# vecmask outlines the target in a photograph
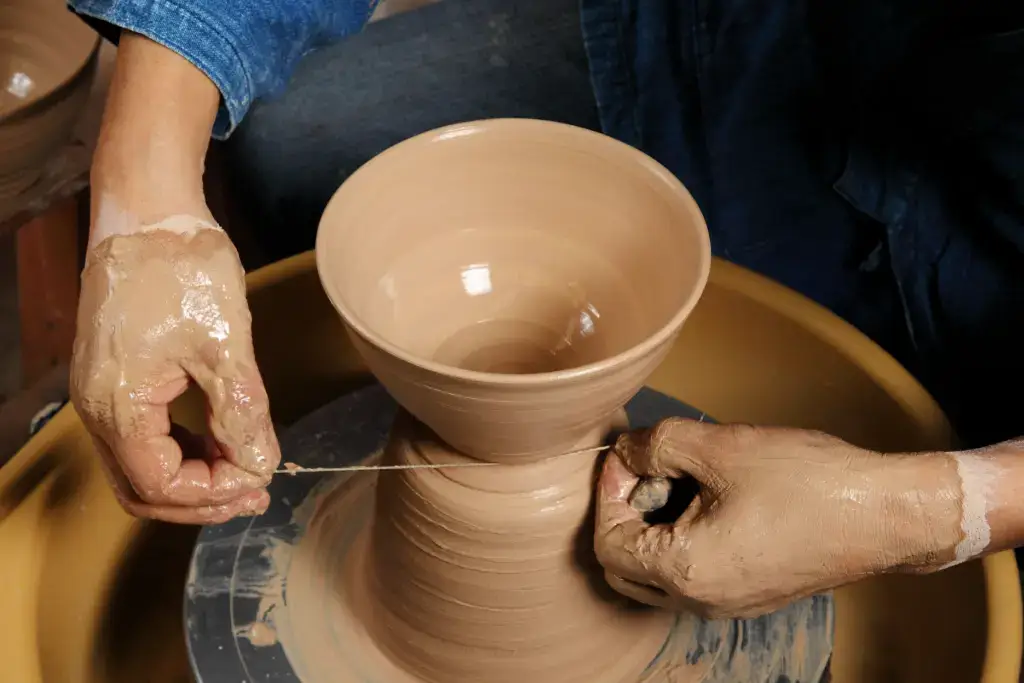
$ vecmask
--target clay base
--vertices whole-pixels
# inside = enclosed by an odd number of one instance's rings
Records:
[[[366,626],[381,607],[351,583],[334,579],[356,577],[367,558],[364,548],[375,509],[377,475],[363,472],[329,478],[311,474],[276,478],[271,488],[273,504],[265,515],[205,529],[195,550],[186,591],[186,627],[195,680],[204,683],[240,680],[276,680],[309,683],[424,683],[406,672],[377,647]],[[652,655],[651,666],[631,679],[654,683],[773,681],[788,679],[817,683],[831,653],[833,609],[829,595],[806,600],[756,620],[709,622],[687,615],[679,616],[660,652]],[[372,461],[380,456],[395,415],[395,405],[378,385],[342,397],[293,426],[282,439],[285,458],[309,466],[339,466]],[[667,415],[700,416],[700,412],[646,388],[627,407],[632,424],[646,426]],[[528,683],[546,680],[542,674]],[[486,683],[499,679],[488,674]]]
[[[272,609],[276,636],[298,678],[304,683],[424,683],[423,679],[410,674],[380,649],[367,628],[379,607],[372,604],[361,575],[366,568],[369,523],[372,517],[377,474],[360,473],[341,476],[319,494],[310,494],[316,509],[296,511],[309,516],[306,535],[291,551],[285,584],[287,588],[285,604]],[[665,642],[642,673],[622,683],[733,683],[737,681],[774,680],[782,675],[790,675],[792,680],[819,682],[827,663],[831,644],[832,616],[831,597],[823,596],[799,602],[782,611],[755,620],[707,622],[689,614],[677,615]],[[502,680],[498,670],[487,681]],[[345,581],[333,582],[334,576],[345,576]]]
[[[608,421],[569,447],[537,462],[442,469],[413,469],[389,472],[379,478],[365,586],[376,606],[368,617],[369,630],[394,661],[431,683],[517,683],[521,681],[563,683],[615,683],[635,680],[665,642],[673,620],[669,614],[633,603],[608,588],[593,551],[593,502],[598,454],[591,450],[604,444],[611,427]],[[453,450],[426,427],[404,412],[397,418],[382,459],[386,466],[479,463]],[[625,428],[625,412],[612,422]]]
[[[370,520],[374,505],[376,474],[342,475],[329,492],[322,495],[308,524],[306,535],[294,550],[287,576],[287,608],[275,612],[277,635],[296,672],[304,683],[364,683],[371,680],[386,683],[423,683],[423,679],[409,673],[384,652],[371,634],[381,606],[374,604],[366,583]],[[665,681],[664,674],[671,669],[673,681],[699,681],[705,674],[714,660],[704,660],[695,665],[686,664],[685,650],[678,647],[681,641],[689,641],[698,619],[681,618],[667,641],[674,617],[664,614],[664,626],[653,645],[643,640],[635,644],[636,649],[651,649],[657,662],[645,675],[606,679],[630,683],[634,681]],[[704,634],[705,638],[721,641],[726,623],[721,622]],[[506,680],[501,671],[495,671],[488,681]],[[622,654],[625,661],[636,655],[627,651]],[[639,668],[643,671],[649,667],[645,661]]]

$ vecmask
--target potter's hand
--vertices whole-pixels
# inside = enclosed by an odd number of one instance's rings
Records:
[[[692,611],[708,617],[747,617],[769,612],[795,600],[868,575],[891,571],[931,571],[957,559],[955,549],[962,538],[960,488],[955,459],[950,454],[886,455],[866,451],[824,434],[790,429],[709,425],[679,418],[661,422],[655,429],[624,435],[606,461],[599,486],[595,547],[610,584],[621,593],[647,603]],[[639,480],[637,474],[679,480],[691,476],[699,485],[699,493],[675,523],[648,525],[629,499]]]
[[[262,512],[270,502],[265,487],[280,458],[265,391],[254,357],[242,265],[230,240],[214,223],[205,201],[201,174],[220,95],[213,82],[186,60],[151,40],[126,31],[123,35],[91,175],[92,221],[81,295],[71,377],[72,400],[103,457],[120,502],[131,514],[182,523],[218,523],[237,515]],[[167,406],[193,382],[206,394],[210,437],[198,437],[171,425]]]
[[[229,238],[220,230],[183,215],[126,235],[112,235],[90,249],[82,279],[82,293],[72,369],[72,398],[111,473],[119,500],[131,514],[182,523],[219,523],[237,515],[263,512],[270,500],[264,488],[281,458],[269,413],[268,399],[254,360],[243,270]],[[198,437],[170,423],[167,405],[194,382],[207,396],[210,437]]]

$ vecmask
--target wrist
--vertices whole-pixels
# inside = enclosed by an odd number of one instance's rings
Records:
[[[948,456],[956,462],[962,494],[961,513],[962,540],[959,544],[956,561],[960,562],[996,552],[1024,545],[1024,445],[1024,441],[1017,439],[980,449],[953,453]]]
[[[880,456],[885,461],[886,477],[886,508],[892,542],[886,549],[886,572],[920,574],[939,570],[970,558],[970,547],[974,539],[964,524],[963,493],[960,469],[954,455],[944,452],[897,454]]]
[[[165,221],[173,216],[190,216],[210,225],[214,223],[206,206],[203,190],[203,165],[220,95],[213,83],[191,63],[170,50],[141,36],[125,32],[122,40],[91,171],[92,215],[91,246],[112,235],[131,233]]]
[[[218,228],[207,206],[203,192],[201,175],[192,183],[187,183],[184,174],[179,175],[177,183],[170,186],[161,180],[164,170],[154,171],[146,159],[137,156],[116,161],[109,158],[94,161],[91,177],[91,215],[89,241],[90,249],[112,236],[133,234],[158,229],[187,232],[203,227]]]

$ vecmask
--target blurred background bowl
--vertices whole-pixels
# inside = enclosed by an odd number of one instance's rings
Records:
[[[0,202],[10,200],[37,181],[47,162],[70,139],[75,125],[87,101],[94,74],[101,38],[67,8],[63,0],[4,0],[0,5],[0,144]]]

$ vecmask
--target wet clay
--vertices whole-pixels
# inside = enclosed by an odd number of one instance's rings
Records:
[[[1002,473],[1000,467],[991,459],[975,453],[966,452],[953,454],[961,491],[961,518],[960,522],[961,538],[955,549],[955,556],[950,565],[954,565],[980,556],[988,550],[992,540],[991,526],[988,518],[995,498],[994,488]]]
[[[955,463],[960,486],[961,509],[960,528],[960,540],[955,549],[955,558],[949,565],[959,564],[994,551],[1019,547],[1020,530],[1024,525],[1016,501],[1020,500],[1019,479],[1012,474],[1020,461],[1020,456],[1024,449],[1024,441],[1017,439],[983,448],[953,453],[951,457]]]
[[[546,121],[494,120],[456,125],[410,139],[381,154],[350,177],[330,201],[319,226],[316,251],[320,279],[370,370],[405,408],[432,428],[449,446],[476,458],[497,462],[535,462],[565,452],[605,421],[635,393],[661,360],[702,292],[710,264],[710,245],[704,221],[693,199],[668,171],[635,149],[597,133]]]
[[[600,486],[596,548],[618,591],[649,604],[700,610],[709,615],[746,616],[764,614],[797,599],[869,576],[899,571],[913,573],[933,571],[956,560],[965,540],[970,544],[964,490],[982,487],[963,476],[963,467],[948,453],[898,454],[885,455],[862,449],[822,433],[733,425],[723,427],[671,418],[651,430],[621,436],[607,462]],[[634,473],[674,479],[692,477],[700,482],[700,494],[675,523],[647,526],[627,499],[638,480]],[[984,514],[972,514],[972,521],[984,520]]]
[[[438,470],[403,470],[376,477],[376,504],[372,522],[353,540],[351,520],[367,502],[360,486],[342,486],[322,501],[292,559],[287,580],[287,620],[277,628],[293,665],[304,681],[461,682],[632,683],[638,679],[665,644],[677,617],[628,602],[604,585],[590,545],[589,524],[596,454],[582,453],[533,464]],[[446,447],[423,425],[404,414],[396,423],[381,464],[453,463],[467,458]],[[588,445],[604,436],[601,430],[590,436]],[[324,595],[344,596],[331,604]]]
[[[221,231],[194,220],[188,230],[176,219],[174,229],[152,228],[132,234],[114,234],[90,249],[82,278],[82,292],[72,368],[72,398],[109,467],[122,503],[133,512],[138,505],[195,507],[206,522],[264,509],[268,498],[262,490],[280,458],[269,414],[269,403],[254,362],[250,317],[245,297],[244,273],[229,238]],[[178,432],[170,425],[167,405],[193,382],[208,396],[210,439]]]
[[[592,681],[635,681],[666,640],[672,616],[631,606],[605,587],[590,544],[590,518],[596,455],[580,454],[529,464],[480,469],[430,471],[380,479],[368,566],[369,591],[379,604],[370,627],[383,650],[427,681]],[[465,458],[446,447],[419,423],[406,418],[397,423],[385,459],[403,464],[446,462]],[[603,428],[578,445],[582,447],[601,442]]]
[[[0,202],[12,197],[35,182],[47,161],[69,138],[87,99],[94,74],[95,59],[100,43],[99,36],[67,9],[63,0],[8,0],[0,5],[0,144]]]

